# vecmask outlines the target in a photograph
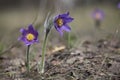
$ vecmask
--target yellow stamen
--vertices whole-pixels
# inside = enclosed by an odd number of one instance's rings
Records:
[[[56,21],[59,27],[60,25],[60,28],[63,24],[63,19],[59,18],[60,19],[56,19],[58,20]]]
[[[30,33],[26,35],[27,40],[31,41],[32,40],[36,37],[32,34]]]

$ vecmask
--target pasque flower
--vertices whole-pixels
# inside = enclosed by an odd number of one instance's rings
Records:
[[[120,1],[117,6],[120,10]]]
[[[103,11],[99,9],[95,9],[92,14],[92,17],[96,20],[103,20],[103,19],[105,15]]]
[[[29,25],[28,28],[28,30],[23,28],[21,30],[20,28],[20,32],[22,33],[22,35],[20,38],[19,36],[19,40],[23,41],[27,46],[32,44],[36,42],[38,42],[38,32],[34,29],[32,25]]]
[[[57,15],[54,19],[54,25],[56,30],[62,35],[63,35],[63,31],[65,31],[70,32],[71,30],[71,29],[68,24],[68,23],[72,22],[73,18],[72,19],[69,15],[69,12],[66,13]]]

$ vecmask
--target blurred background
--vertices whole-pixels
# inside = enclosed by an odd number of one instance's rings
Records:
[[[73,41],[78,42],[86,39],[93,40],[97,40],[101,38],[112,36],[114,36],[118,38],[120,38],[120,36],[117,34],[120,34],[120,9],[118,8],[118,4],[120,1],[120,0],[0,0],[0,43],[1,47],[6,47],[6,48],[12,44],[14,44],[17,40],[20,35],[19,29],[23,27],[25,28],[26,27],[34,22],[34,26],[38,29],[40,34],[40,38],[44,37],[44,32],[43,27],[44,21],[49,11],[50,12],[51,12],[53,17],[54,16],[60,13],[64,13],[67,11],[69,11],[71,16],[75,19],[74,20],[70,25],[72,29],[71,34],[72,39],[73,37]],[[104,13],[105,14],[104,18],[101,22],[100,30],[95,27],[95,22],[91,15],[92,13],[96,8],[99,9],[101,9]],[[61,42],[64,44],[65,42],[65,37],[64,35],[64,39],[60,37],[59,33],[56,31],[53,29],[51,32],[50,41],[51,43],[48,43],[48,45],[50,44],[52,45],[52,41],[55,44],[57,44]]]

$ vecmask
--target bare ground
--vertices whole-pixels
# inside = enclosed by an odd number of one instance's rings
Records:
[[[24,57],[24,55],[13,54],[12,56],[4,55],[0,57],[0,80],[120,80],[120,41],[117,39],[101,39],[99,40],[94,42],[87,40],[82,42],[80,47],[69,49],[66,48],[56,51],[55,52],[48,55],[46,55],[45,74],[39,74],[38,71],[38,64],[35,59],[31,61],[31,71],[29,75],[27,75],[26,70],[25,63],[25,59],[20,57]],[[21,51],[20,49],[15,47],[15,48],[10,51],[11,52],[15,50],[17,53],[21,53]],[[16,58],[14,57],[17,56]],[[39,57],[41,57],[40,55]]]

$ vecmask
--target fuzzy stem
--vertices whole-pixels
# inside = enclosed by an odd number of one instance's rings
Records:
[[[43,46],[42,49],[42,58],[41,62],[40,73],[44,73],[45,60],[45,54],[46,46],[47,38],[48,34],[45,35]]]
[[[27,71],[29,74],[30,70],[29,62],[30,54],[29,56],[30,45],[27,46],[26,56],[27,54],[27,58],[26,65]]]
[[[71,36],[69,32],[68,35],[68,43],[67,47],[70,48],[71,48]]]

